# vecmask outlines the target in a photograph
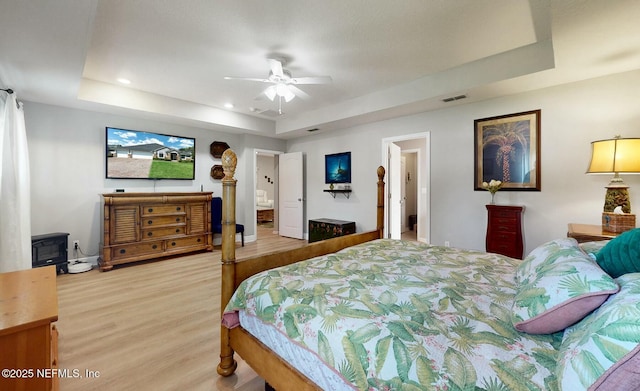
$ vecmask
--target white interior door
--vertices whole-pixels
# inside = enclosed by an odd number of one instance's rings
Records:
[[[401,209],[402,203],[402,195],[401,188],[402,184],[401,163],[401,148],[397,145],[391,142],[389,145],[389,230],[390,238],[395,239],[401,239],[401,219],[402,213]]]
[[[303,240],[303,210],[304,206],[303,201],[303,159],[302,152],[279,154],[278,196],[279,202],[279,235]]]

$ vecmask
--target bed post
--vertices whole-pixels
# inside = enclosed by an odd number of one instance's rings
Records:
[[[384,212],[385,202],[384,195],[385,197],[384,190],[385,183],[384,181],[385,169],[383,166],[379,166],[377,170],[378,180],[377,184],[378,188],[377,201],[377,224],[376,228],[379,232],[379,237],[383,239],[384,231]]]
[[[237,161],[237,155],[230,149],[226,149],[221,157],[224,175],[222,182],[222,253],[221,257],[222,267],[221,310],[223,311],[233,294],[235,289],[235,259],[236,209],[236,181],[233,177],[236,169]],[[217,368],[217,373],[222,376],[228,376],[234,373],[237,367],[237,363],[234,359],[234,352],[230,345],[229,332],[228,328],[221,325],[220,362]]]

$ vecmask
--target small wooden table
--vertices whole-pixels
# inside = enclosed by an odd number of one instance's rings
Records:
[[[591,241],[595,241],[608,240],[612,239],[619,235],[619,233],[608,232],[603,230],[602,225],[579,224],[571,223],[567,225],[568,227],[567,237],[575,238],[579,243]]]
[[[57,331],[53,324],[58,318],[58,307],[56,285],[56,266],[46,266],[26,270],[4,273],[0,273],[0,344],[0,368],[7,371],[0,380],[0,389],[5,390],[58,390],[58,380],[51,369],[57,368]]]

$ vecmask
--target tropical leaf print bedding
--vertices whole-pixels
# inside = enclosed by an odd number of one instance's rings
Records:
[[[514,273],[519,261],[499,255],[434,246],[419,243],[382,239],[345,249],[339,252],[260,273],[243,282],[225,309],[228,314],[241,310],[276,328],[296,343],[313,352],[359,390],[485,390],[490,391],[557,390],[557,383],[554,374],[556,354],[562,335],[530,335],[516,331],[511,322],[511,308],[515,292]]]

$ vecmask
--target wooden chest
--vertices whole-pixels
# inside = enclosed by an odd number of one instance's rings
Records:
[[[309,220],[309,243],[319,241],[350,234],[355,233],[355,222],[338,220],[333,219],[321,218],[322,219]]]
[[[522,206],[485,205],[488,211],[488,218],[486,238],[486,251],[500,254],[515,258],[522,259],[524,250],[522,228],[522,215],[525,208]]]
[[[195,193],[119,193],[103,194],[104,210],[103,242],[99,261],[100,269],[104,271],[111,269],[114,265],[151,259],[203,250],[213,250],[211,228],[211,192],[197,192]]]

